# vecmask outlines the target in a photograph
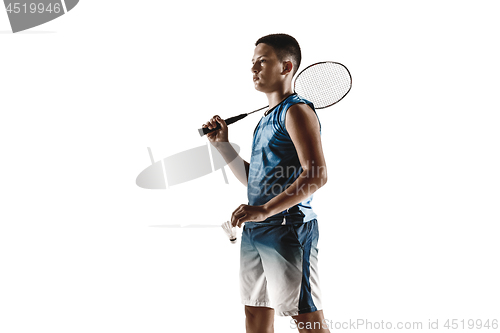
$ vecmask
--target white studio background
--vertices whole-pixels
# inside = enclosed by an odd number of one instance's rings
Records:
[[[20,34],[11,34],[6,12],[0,10],[0,111],[1,166],[0,253],[0,332],[195,332],[217,328],[218,332],[244,332],[244,316],[238,289],[239,245],[231,245],[217,224],[227,220],[238,205],[246,202],[246,190],[226,168],[230,183],[225,185],[221,171],[165,190],[145,190],[135,185],[136,176],[151,163],[147,146],[156,160],[208,143],[196,133],[199,126],[215,114],[226,118],[267,105],[265,96],[253,90],[250,69],[254,41],[265,34],[282,32],[294,35],[302,46],[303,66],[326,59],[345,63],[353,75],[353,90],[337,106],[318,111],[323,129],[323,147],[329,170],[329,183],[315,195],[314,206],[320,221],[320,270],[326,318],[335,321],[366,319],[375,322],[421,321],[455,319],[499,319],[499,249],[500,128],[498,22],[495,2],[433,1],[309,1],[221,2],[99,1],[82,0],[68,15]],[[260,115],[254,114],[230,127],[230,140],[241,147],[241,156],[249,161],[252,134]],[[276,332],[291,332],[289,318],[276,318]]]

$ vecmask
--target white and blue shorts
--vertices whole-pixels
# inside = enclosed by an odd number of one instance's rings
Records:
[[[290,316],[322,310],[317,264],[318,260],[318,250],[317,246],[319,234],[317,219],[305,223],[280,225],[278,224],[254,223],[251,229],[244,225],[241,240],[240,267],[240,290],[242,303],[249,306],[266,307],[273,308],[278,316]]]

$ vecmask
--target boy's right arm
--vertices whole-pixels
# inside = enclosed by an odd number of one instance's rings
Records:
[[[208,133],[206,135],[208,139],[211,143],[219,152],[221,154],[235,176],[243,185],[248,186],[248,181],[249,163],[242,159],[229,142],[228,137],[228,129],[227,125],[223,119],[216,115],[201,127],[207,127],[210,129],[215,128],[218,122],[221,127],[219,130]]]

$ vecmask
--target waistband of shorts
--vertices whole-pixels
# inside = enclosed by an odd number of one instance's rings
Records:
[[[250,229],[252,228],[269,226],[290,225],[302,224],[317,220],[315,218],[308,221],[304,221],[303,219],[289,219],[287,218],[285,222],[286,223],[283,223],[283,219],[277,220],[275,219],[262,221],[260,222],[246,222],[244,223],[245,227]]]

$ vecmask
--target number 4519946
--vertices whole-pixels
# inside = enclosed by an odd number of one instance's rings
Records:
[[[463,320],[453,319],[447,319],[444,325],[447,329],[498,329],[498,320],[494,319],[490,321],[489,319],[484,322],[480,319],[475,320],[473,319],[466,320],[462,319]]]
[[[25,14],[29,13],[33,14],[36,13],[42,13],[47,12],[51,13],[53,12],[57,14],[61,12],[61,7],[59,3],[53,3],[55,4],[50,3],[46,6],[42,3],[29,3],[29,7],[27,3],[20,4],[22,3],[9,3],[6,9],[8,13],[14,13],[16,14],[21,13],[25,13]]]

